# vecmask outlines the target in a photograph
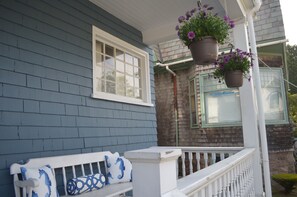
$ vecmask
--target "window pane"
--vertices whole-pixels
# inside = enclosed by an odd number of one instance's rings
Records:
[[[189,86],[190,103],[190,114],[191,126],[197,126],[197,117],[196,100],[196,95],[195,86],[196,80],[194,79],[192,79],[189,84],[190,88]]]
[[[115,82],[115,71],[114,70],[106,69],[105,70],[105,74],[106,80]]]
[[[192,95],[193,94],[195,90],[194,89],[194,81],[193,79],[190,83],[190,95]]]
[[[134,78],[130,76],[126,76],[126,85],[129,86],[134,86],[133,79]]]
[[[119,95],[125,96],[125,77],[123,73],[117,72],[116,75],[116,93]]]
[[[97,78],[97,81],[96,90],[101,92],[105,92],[105,81],[100,79],[101,78]]]
[[[116,49],[116,58],[120,60],[124,61],[124,52],[118,49]]]
[[[134,64],[135,66],[139,66],[139,61],[140,63],[139,58],[134,57]]]
[[[141,69],[137,67],[134,67],[134,77],[142,77],[140,76],[141,72]]]
[[[191,106],[191,112],[195,112],[196,111],[195,106],[195,96],[191,96],[190,98],[191,102],[190,100],[191,104],[190,102]]]
[[[105,79],[104,68],[104,67],[97,66],[94,70],[93,72],[96,74],[96,78],[99,79],[105,80],[103,79]]]
[[[141,99],[141,90],[137,88],[136,87],[134,92],[135,98]]]
[[[126,53],[125,56],[125,62],[131,64],[132,66],[133,62],[133,57],[129,54]]]
[[[192,118],[192,125],[197,125],[198,124],[196,114],[196,112],[192,112],[191,114]]]
[[[285,120],[284,109],[283,102],[284,104],[282,92],[281,83],[283,83],[282,78],[282,74],[279,70],[275,70],[261,69],[260,76],[261,77],[262,95],[264,107],[265,119],[268,120],[277,120],[275,121],[281,120]]]
[[[134,82],[135,81],[134,87],[135,86],[136,88],[140,88],[141,86],[141,82],[140,78],[135,78]]]
[[[130,97],[134,97],[134,95],[133,90],[134,92],[133,87],[127,86],[129,87],[126,87],[127,92],[126,90],[126,96]]]
[[[105,47],[105,54],[113,57],[114,55],[114,48],[113,47],[106,44]]]
[[[116,83],[112,82],[107,81],[106,84],[106,91],[107,93],[111,93],[115,94],[115,84]]]
[[[96,65],[99,66],[103,66],[103,63],[104,59],[103,55],[99,54],[101,53],[96,53]]]
[[[126,65],[126,73],[130,75],[133,75],[133,66],[131,66],[127,64]]]
[[[103,46],[104,44],[102,42],[96,41],[96,51],[100,53],[103,53]]]
[[[116,83],[116,93],[119,95],[125,96],[125,77],[123,73],[117,72],[116,75],[117,78],[115,79],[117,80]]]
[[[206,117],[207,124],[208,123],[232,123],[241,121],[241,117],[240,104],[239,95],[238,91],[228,90],[223,91],[213,92],[205,94]]]
[[[105,58],[105,64],[106,68],[113,69],[115,69],[115,65],[114,58],[113,57],[105,56],[106,60]]]
[[[126,71],[125,70],[124,63],[122,61],[116,60],[116,70],[122,72]]]

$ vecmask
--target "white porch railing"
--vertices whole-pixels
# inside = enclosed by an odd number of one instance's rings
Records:
[[[253,163],[253,157],[254,149],[245,149],[232,156],[197,172],[178,180],[177,185],[178,190],[190,197],[208,197],[212,196],[223,197],[235,197],[255,196],[254,190]]]
[[[256,149],[247,148],[245,149],[236,147],[232,148],[214,148],[206,147],[202,148],[184,147],[154,147],[152,148],[126,152],[125,156],[133,162],[133,197],[149,197],[154,196],[171,197],[175,196],[204,197],[235,197],[255,196],[254,186],[253,163],[253,156]],[[182,174],[191,174],[177,180],[177,165],[177,160],[179,156],[183,167]],[[198,160],[202,157],[205,169],[201,169],[201,158],[199,163]],[[195,172],[194,168],[199,170],[199,164],[201,170]]]
[[[237,153],[243,149],[243,147],[163,147],[161,146],[157,148],[166,149],[181,149],[182,153],[182,154],[178,161],[178,174],[180,178],[188,175],[200,170],[209,166],[225,159]]]

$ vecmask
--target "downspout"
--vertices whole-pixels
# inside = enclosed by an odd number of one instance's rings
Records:
[[[286,83],[287,81],[286,86],[286,91],[290,92],[288,91],[290,91],[289,80],[290,82],[289,75],[289,74],[287,62],[287,50],[286,43],[283,43],[283,53],[284,57],[283,60],[285,71]]]
[[[270,174],[269,161],[268,150],[265,120],[263,102],[262,98],[261,87],[260,76],[258,59],[257,50],[254,27],[253,18],[254,14],[258,11],[262,3],[262,0],[254,0],[254,4],[255,4],[254,8],[247,14],[248,22],[249,37],[250,39],[251,53],[256,57],[253,61],[253,79],[255,83],[255,87],[257,100],[258,112],[258,121],[260,132],[260,138],[263,166],[263,170],[265,190],[265,196],[268,197],[272,197],[271,188],[271,181]]]
[[[168,64],[157,63],[156,65],[159,66],[165,66],[166,70],[170,73],[172,74],[173,87],[174,99],[174,110],[175,126],[175,136],[176,146],[179,146],[179,126],[178,121],[179,123],[178,116],[178,110],[177,93],[177,86],[176,73],[174,72],[170,69]]]

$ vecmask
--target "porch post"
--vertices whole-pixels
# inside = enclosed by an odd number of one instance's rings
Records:
[[[177,159],[181,154],[181,149],[167,149],[149,148],[145,149],[125,152],[125,157],[132,162],[132,173],[133,197],[160,197],[167,193],[166,197],[167,196],[171,196],[171,194],[168,195],[168,191],[177,194]],[[179,196],[186,196],[183,194],[178,192]]]
[[[249,148],[255,148],[256,150],[254,156],[254,176],[255,196],[263,196],[263,187],[262,172],[260,152],[259,145],[259,134],[257,124],[257,116],[256,109],[255,94],[253,86],[253,78],[250,79],[252,80],[244,79],[243,85],[240,89],[239,87],[242,118],[243,137],[244,143],[244,147]],[[234,44],[235,47],[245,51],[249,51],[247,28],[245,21],[240,21],[235,26],[233,30]],[[250,72],[252,74],[251,69]]]

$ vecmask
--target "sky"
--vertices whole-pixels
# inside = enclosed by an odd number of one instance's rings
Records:
[[[296,24],[297,16],[297,0],[280,0],[283,18],[285,29],[286,38],[289,40],[289,44],[292,45],[297,45],[297,22]]]

